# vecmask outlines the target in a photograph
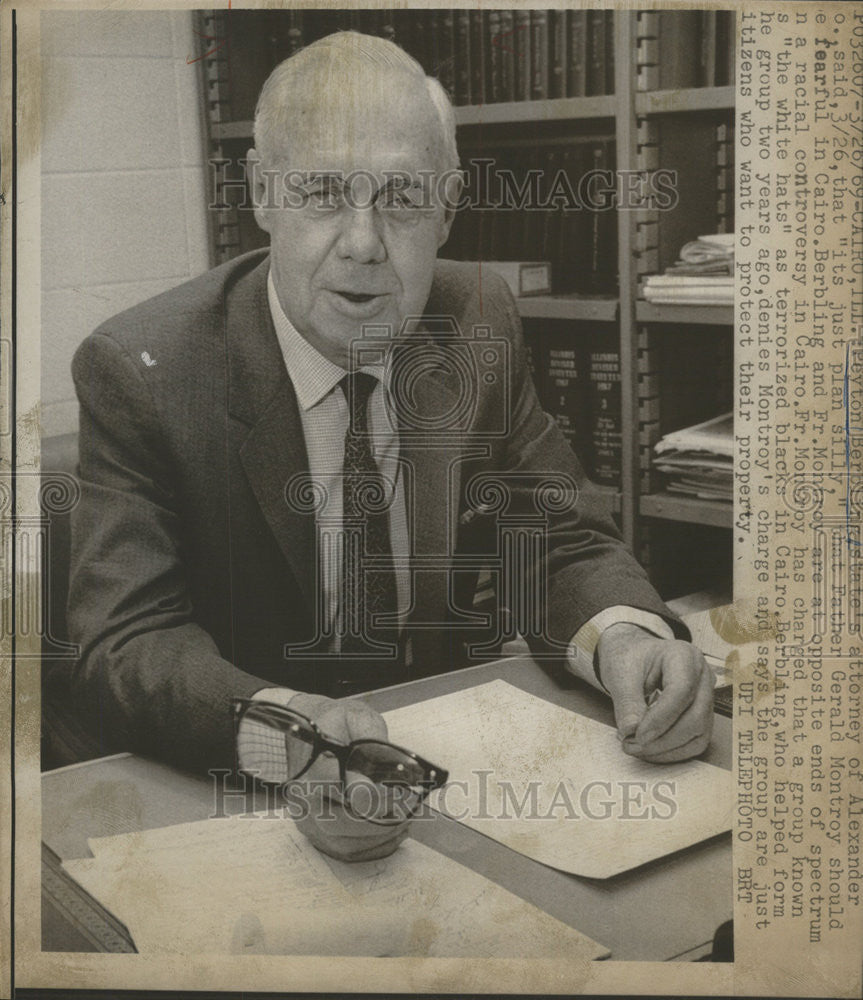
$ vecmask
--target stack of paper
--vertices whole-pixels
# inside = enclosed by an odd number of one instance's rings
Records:
[[[667,434],[655,445],[654,467],[666,476],[666,488],[671,492],[681,493],[705,499],[717,499],[731,501],[733,497],[733,413],[729,412],[702,423]]]
[[[663,275],[652,275],[645,278],[644,295],[648,302],[678,304],[684,303],[705,305],[733,304],[734,292],[734,233],[701,236],[683,247],[677,262],[668,267]]]
[[[290,820],[273,812],[212,819],[172,827],[88,840],[93,858],[65,861],[65,869],[128,928],[140,953],[388,956],[565,958],[586,961],[609,956],[606,948],[480,875],[409,838],[387,859],[353,864],[335,861],[317,852]]]

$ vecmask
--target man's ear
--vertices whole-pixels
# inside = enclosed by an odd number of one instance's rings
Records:
[[[254,146],[247,151],[245,168],[247,181],[253,202],[255,219],[260,228],[266,232],[270,231],[271,214],[267,210],[268,191],[261,160]]]
[[[462,193],[464,182],[462,170],[451,170],[442,175],[440,195],[443,203],[444,210],[441,220],[438,241],[438,250],[446,243],[452,226]]]

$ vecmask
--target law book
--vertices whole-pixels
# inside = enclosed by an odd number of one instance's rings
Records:
[[[471,25],[471,12],[467,10],[458,10],[455,15],[454,70],[455,86],[454,103],[458,105],[467,105],[472,103]]]
[[[724,86],[733,85],[735,81],[735,49],[736,41],[734,27],[734,11],[716,11],[716,77],[715,82],[717,86]]]
[[[486,48],[488,44],[486,15],[480,10],[473,10],[470,14],[470,44],[471,66],[470,74],[471,100],[472,105],[481,105],[487,102],[486,84],[487,70]]]
[[[535,10],[530,13],[530,48],[531,70],[531,99],[536,100],[546,99],[549,95],[549,12],[544,10]]]
[[[501,58],[502,54],[500,46],[501,42],[501,16],[499,11],[489,11],[486,16],[488,43],[486,47],[486,102],[495,103],[502,101],[502,71]]]
[[[544,367],[543,378],[543,407],[556,421],[572,450],[581,458],[585,458],[585,447],[588,441],[588,396],[587,361],[583,344],[576,331],[572,329],[557,330],[549,328],[544,333],[542,341]]]
[[[606,10],[605,15],[606,22],[605,29],[605,86],[604,93],[612,95],[615,91],[615,45],[614,10]]]
[[[581,97],[587,94],[587,11],[581,9],[568,11],[568,52],[566,96],[571,97]]]
[[[586,92],[587,96],[601,95],[606,93],[606,12],[602,10],[590,10],[587,14],[588,38],[588,50],[587,83]]]
[[[427,74],[430,70],[427,38],[429,12],[410,10],[395,12],[396,36],[397,43],[420,63]]]
[[[591,204],[585,214],[587,224],[585,236],[587,242],[586,251],[585,273],[579,290],[595,294],[614,293],[617,280],[617,214],[614,210],[614,180],[615,154],[614,140],[609,138],[599,138],[589,142],[588,169],[595,176],[589,188]]]
[[[438,79],[451,98],[454,98],[455,80],[454,53],[454,19],[452,10],[442,10],[435,13],[434,22],[434,33],[436,50],[435,55],[436,71]]]
[[[700,60],[698,86],[710,87],[716,85],[717,40],[716,33],[717,10],[702,10],[700,14]]]
[[[574,194],[571,204],[560,208],[557,230],[557,249],[550,254],[553,264],[553,280],[555,289],[562,292],[569,292],[577,289],[580,277],[584,273],[587,257],[586,252],[587,242],[584,234],[586,230],[586,210],[580,206],[579,189],[581,179],[587,168],[587,147],[584,142],[568,144],[562,149],[560,166],[566,181],[568,190]]]
[[[544,207],[542,211],[542,234],[539,255],[543,260],[553,260],[560,271],[559,253],[561,228],[564,224],[565,212],[566,192],[560,189],[558,181],[564,166],[563,159],[565,147],[554,143],[546,148],[542,182],[541,195]]]
[[[500,29],[498,39],[498,54],[500,78],[500,100],[506,102],[515,101],[515,50],[514,27],[514,15],[512,10],[502,10],[500,14]]]
[[[531,50],[531,14],[530,10],[516,9],[515,15],[514,50],[515,74],[515,101],[526,101],[531,99],[532,89]]]
[[[522,223],[520,258],[528,259],[540,257],[544,230],[544,211],[541,204],[542,185],[546,151],[534,144],[526,150],[523,161],[523,172],[518,180],[521,186],[527,185],[528,195],[524,206],[519,213]]]
[[[619,486],[621,481],[622,442],[621,387],[619,347],[612,336],[599,334],[590,340],[588,370],[588,398],[591,457],[590,467],[593,480],[604,485]]]
[[[566,96],[568,52],[568,27],[567,18],[569,13],[565,10],[549,10],[550,27],[551,63],[549,77],[549,97],[554,98],[561,98]]]

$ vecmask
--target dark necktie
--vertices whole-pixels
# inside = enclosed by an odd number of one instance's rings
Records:
[[[373,375],[355,371],[345,376],[340,383],[348,402],[350,418],[345,440],[343,471],[343,527],[345,540],[343,562],[343,609],[347,629],[342,639],[341,650],[352,658],[360,656],[370,659],[387,658],[387,651],[370,646],[370,640],[377,643],[396,643],[398,636],[397,628],[374,626],[376,618],[381,614],[393,615],[397,610],[396,575],[390,561],[392,556],[389,528],[389,510],[392,500],[392,485],[380,474],[374,457],[369,430],[368,407],[370,396],[379,382]],[[368,559],[383,559],[389,564],[372,571],[365,569]]]

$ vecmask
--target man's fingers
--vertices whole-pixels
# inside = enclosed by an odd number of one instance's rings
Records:
[[[613,694],[613,703],[616,725],[621,739],[626,739],[632,736],[636,731],[647,711],[642,679],[637,671],[627,671],[617,680]]]
[[[639,743],[646,746],[671,730],[699,696],[705,683],[712,685],[712,675],[703,658],[690,644],[682,642],[668,642],[662,652],[662,687],[656,699],[644,714],[634,735]]]
[[[713,722],[713,687],[712,678],[709,674],[699,679],[695,697],[691,703],[677,718],[674,724],[659,736],[651,739],[644,738],[640,729],[631,739],[624,742],[624,751],[642,759],[655,762],[685,759],[703,752],[710,740]],[[666,696],[662,694],[660,700]]]
[[[665,764],[685,761],[704,752],[709,744],[710,740],[710,733],[696,736],[679,746],[662,752],[652,752],[646,751],[634,744],[628,745],[624,743],[623,748],[626,753],[648,763]]]

